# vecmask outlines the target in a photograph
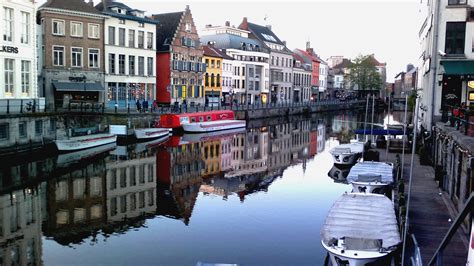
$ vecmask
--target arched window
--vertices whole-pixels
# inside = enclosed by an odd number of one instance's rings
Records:
[[[216,83],[217,87],[219,87],[221,86],[220,75],[220,74],[217,74],[217,80],[216,81],[217,85]]]
[[[209,86],[209,76],[207,72],[205,75],[205,86]]]
[[[215,85],[215,80],[214,73],[212,73],[211,76],[211,87],[214,87]]]

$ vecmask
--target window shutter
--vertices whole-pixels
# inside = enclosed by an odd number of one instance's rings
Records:
[[[181,98],[182,96],[183,86],[181,85],[182,86],[177,86],[178,90],[178,98]]]
[[[182,37],[182,45],[185,46],[186,44],[186,38],[184,37]]]
[[[204,63],[200,65],[202,66],[202,72],[206,72],[206,64]]]
[[[193,71],[192,67],[192,63],[191,62],[187,62],[188,66],[188,71]]]
[[[183,69],[183,61],[178,61],[178,70],[182,71]]]
[[[194,97],[196,98],[200,97],[199,92],[199,86],[195,86],[194,89]]]

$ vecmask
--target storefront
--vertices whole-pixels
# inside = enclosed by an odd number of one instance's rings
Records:
[[[136,83],[118,83],[110,82],[107,83],[108,91],[108,107],[112,108],[116,106],[119,108],[125,108],[129,106],[134,106],[136,100],[142,101],[145,100],[149,102],[149,106],[151,106],[154,98],[154,84]]]
[[[84,77],[70,77],[68,81],[54,81],[54,79],[52,83],[54,90],[55,107],[59,107],[68,108],[75,105],[79,106],[84,104],[92,106],[100,102],[100,94],[105,92],[105,90],[101,83],[88,82]]]
[[[443,105],[460,105],[465,102],[469,106],[471,102],[474,103],[474,60],[442,60],[441,64],[444,70],[442,74],[438,76],[438,81],[442,87],[441,98],[441,104],[443,109]]]

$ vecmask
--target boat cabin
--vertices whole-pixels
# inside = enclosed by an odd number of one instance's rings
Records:
[[[234,120],[235,116],[233,111],[227,110],[223,110],[219,111],[199,112],[195,113],[171,114],[165,114],[161,115],[160,119],[159,126],[165,128],[177,128],[181,127],[183,123],[189,123],[204,122],[224,120]]]

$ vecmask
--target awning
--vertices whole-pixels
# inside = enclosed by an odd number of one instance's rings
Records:
[[[71,82],[53,82],[53,86],[55,87],[56,91],[79,91],[98,92],[104,92],[105,88],[99,83],[91,83]]]
[[[448,75],[465,75],[474,74],[474,60],[442,60],[440,65],[443,65],[445,74]]]

